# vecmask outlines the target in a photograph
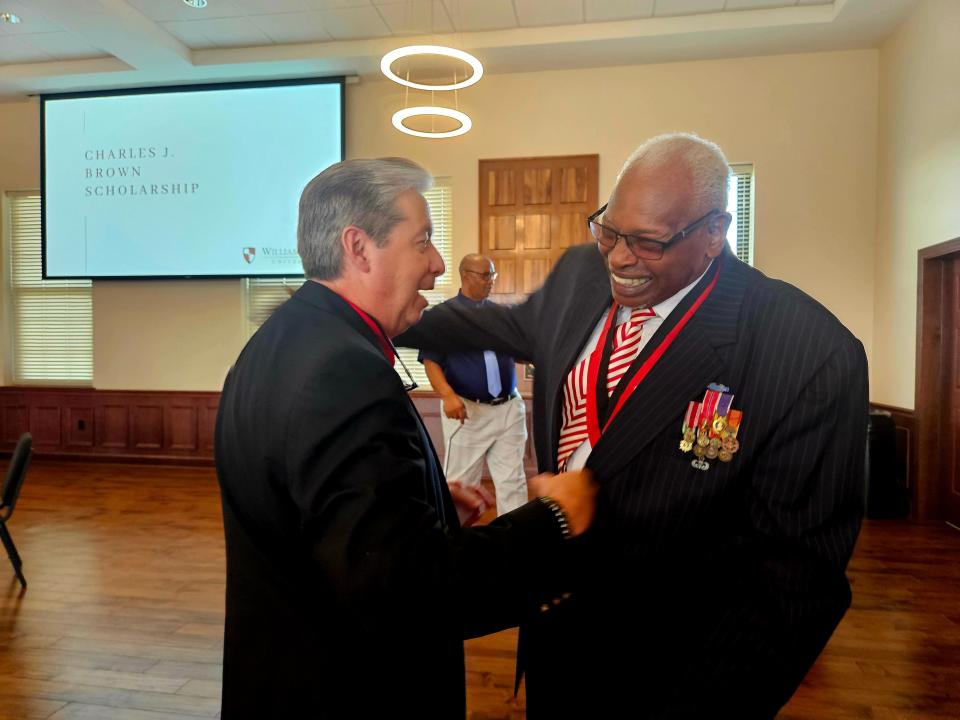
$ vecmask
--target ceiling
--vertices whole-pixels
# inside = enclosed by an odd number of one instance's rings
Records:
[[[573,68],[876,47],[908,13],[917,0],[209,0],[206,9],[193,9],[180,0],[0,0],[0,13],[15,13],[22,22],[0,25],[0,98],[40,93],[201,82],[336,75],[377,77],[380,56],[401,44],[450,44],[476,54],[490,73]]]

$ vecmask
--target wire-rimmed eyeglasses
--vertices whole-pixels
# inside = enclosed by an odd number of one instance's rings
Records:
[[[467,272],[478,276],[485,281],[495,281],[498,276],[498,272],[494,271],[488,272],[481,272],[473,270],[468,269],[464,269],[463,272]]]

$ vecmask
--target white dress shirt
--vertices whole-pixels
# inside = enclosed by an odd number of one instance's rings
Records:
[[[651,307],[656,316],[645,321],[642,327],[641,339],[637,349],[637,356],[639,354],[664,321],[683,299],[703,277],[712,265],[712,260],[706,270],[692,282],[664,301]],[[573,366],[575,367],[592,353],[597,343],[610,310],[603,313],[591,335],[586,342]],[[592,443],[587,439],[576,449],[567,461],[565,470],[573,470],[583,468],[592,450]],[[620,307],[616,320],[617,326],[629,318],[632,308]]]

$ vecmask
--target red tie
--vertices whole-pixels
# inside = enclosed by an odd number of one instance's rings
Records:
[[[558,446],[557,457],[558,471],[563,472],[567,462],[576,449],[589,437],[586,416],[589,355],[571,370],[567,377],[564,387],[564,400],[562,414],[562,424]],[[612,394],[620,380],[638,353],[642,336],[642,324],[656,315],[651,308],[634,308],[631,312],[629,319],[615,329],[612,349],[607,372],[607,388],[608,396]]]

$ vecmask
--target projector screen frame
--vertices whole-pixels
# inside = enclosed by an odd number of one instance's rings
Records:
[[[224,274],[134,275],[107,276],[103,275],[63,275],[49,276],[47,270],[47,248],[46,155],[45,126],[47,101],[87,98],[227,90],[235,90],[265,87],[339,84],[340,120],[340,162],[346,158],[346,100],[345,96],[346,76],[317,77],[228,82],[201,83],[161,86],[150,86],[87,91],[40,94],[40,176],[41,226],[41,256],[42,280],[103,280],[116,281],[191,280],[224,280],[292,277],[289,273]]]

